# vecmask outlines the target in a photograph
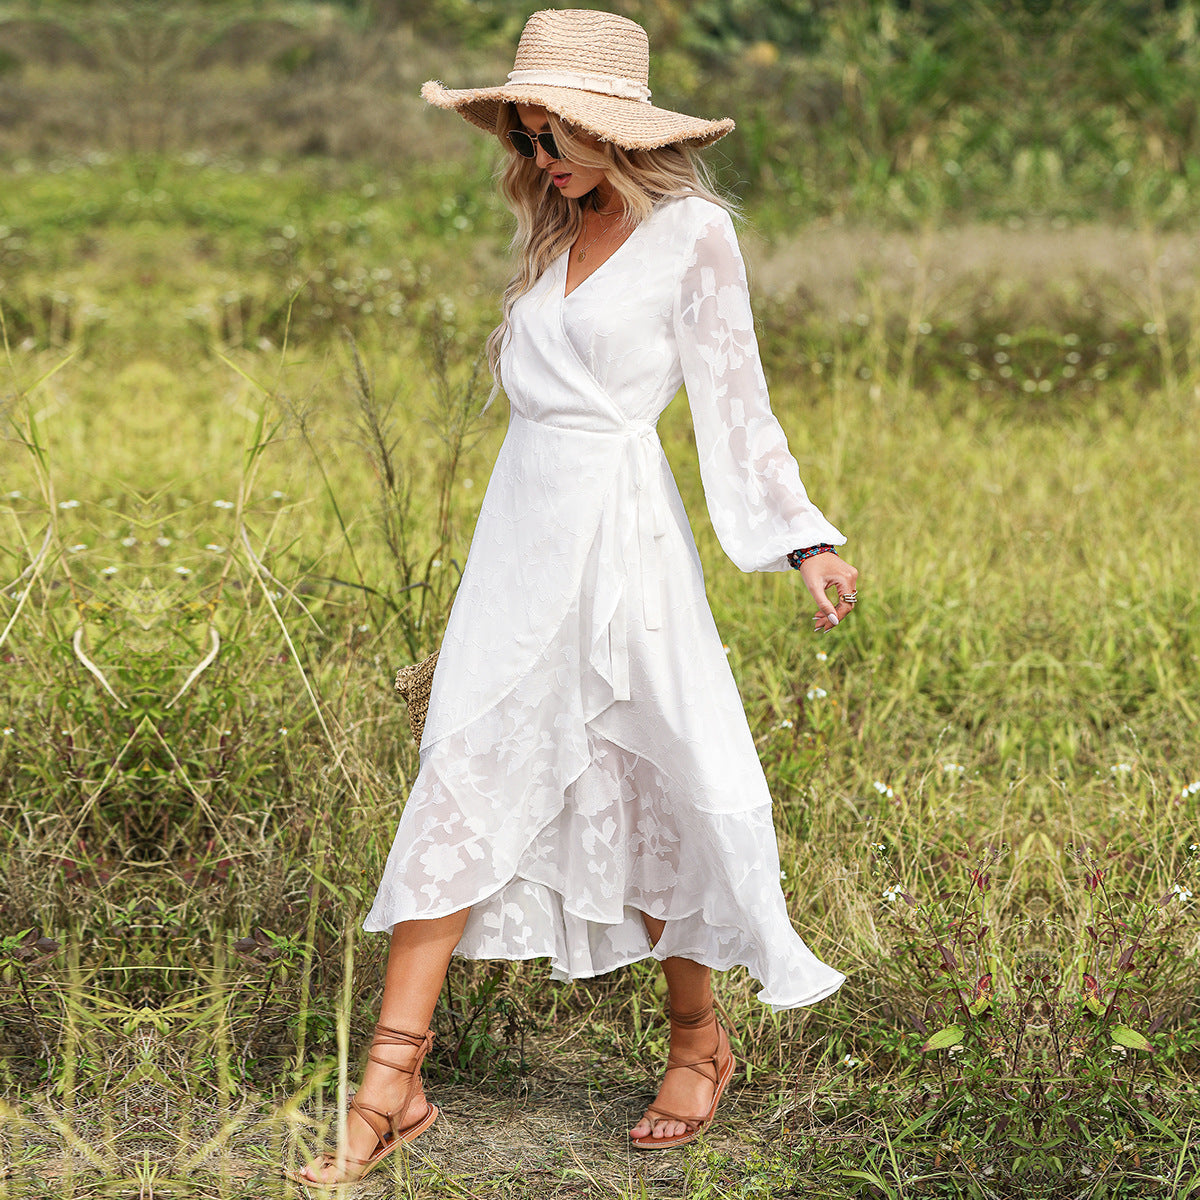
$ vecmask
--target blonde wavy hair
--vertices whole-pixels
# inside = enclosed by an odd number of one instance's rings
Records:
[[[511,245],[517,256],[517,267],[503,295],[502,318],[487,340],[487,356],[495,382],[489,405],[501,386],[500,355],[509,331],[509,317],[514,301],[530,290],[550,263],[571,246],[583,228],[585,211],[597,205],[594,191],[577,200],[560,195],[544,170],[511,149],[507,133],[522,127],[514,103],[501,104],[496,134],[509,153],[500,180],[501,191],[517,219],[517,228]],[[734,205],[720,194],[695,150],[685,145],[670,145],[648,150],[626,150],[608,142],[597,142],[582,135],[549,111],[546,119],[563,159],[587,168],[603,169],[623,207],[625,220],[632,229],[649,215],[657,202],[667,197],[699,195],[733,212]]]

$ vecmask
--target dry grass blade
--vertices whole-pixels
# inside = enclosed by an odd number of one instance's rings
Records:
[[[340,741],[334,738],[321,703],[312,687],[300,656],[286,624],[267,585],[267,578],[256,570],[255,577],[267,605],[281,633],[310,704],[334,757],[335,762],[353,797],[358,800],[360,790],[359,781],[351,775],[344,762],[347,746],[344,739]],[[250,545],[247,532],[243,529],[242,538],[253,563],[258,563]]]
[[[89,658],[84,649],[84,640],[85,632],[83,626],[78,626],[72,637],[72,647],[77,659],[97,680],[122,710],[128,707],[127,702],[121,699],[98,666]]]
[[[17,603],[8,621],[0,633],[0,647],[3,646],[18,619],[31,591],[32,586],[37,580],[40,574],[53,538],[53,528],[51,525],[47,530],[43,543],[29,564],[12,582],[1,591],[8,593],[28,577],[29,581],[18,598]]]
[[[210,648],[198,664],[189,674],[178,690],[165,704],[164,708],[171,708],[179,701],[192,685],[217,658],[221,647],[220,636],[215,626],[209,626]]]

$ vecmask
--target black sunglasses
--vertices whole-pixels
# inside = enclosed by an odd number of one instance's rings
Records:
[[[536,157],[536,149],[535,142],[539,143],[551,159],[559,159],[561,156],[552,133],[547,130],[534,136],[522,130],[509,130],[507,136],[511,144],[518,154],[527,159],[532,159]]]

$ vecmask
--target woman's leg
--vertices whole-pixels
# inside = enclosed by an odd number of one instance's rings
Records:
[[[393,927],[378,1023],[420,1036],[429,1028],[454,947],[460,941],[470,909],[465,909],[442,918],[403,922]],[[364,1105],[382,1112],[391,1112],[401,1101],[410,1081],[408,1075],[368,1059],[357,1096]],[[377,1135],[353,1109],[348,1115],[346,1156],[367,1159],[377,1145]],[[418,1051],[411,1046],[379,1044],[373,1049],[378,1058],[407,1069],[415,1061]],[[319,1158],[305,1167],[305,1174],[314,1182],[330,1182],[356,1173],[358,1167],[350,1163],[345,1173],[339,1173],[335,1165],[324,1169]],[[397,1114],[397,1124],[402,1126],[420,1118],[427,1106],[419,1082],[405,1114]]]
[[[670,1008],[675,1012],[686,1014],[698,1012],[712,1003],[711,974],[709,968],[685,958],[667,958],[661,963],[668,987]],[[708,1111],[713,1099],[714,1085],[696,1070],[672,1070],[665,1074],[654,1105],[669,1111],[701,1117]],[[703,1059],[717,1050],[716,1024],[707,1024],[696,1028],[673,1028],[671,1036],[670,1049],[679,1060],[687,1062]],[[629,1132],[632,1137],[643,1138],[652,1132],[655,1137],[680,1136],[687,1131],[684,1123],[646,1116]],[[664,922],[645,915],[643,919],[652,942],[656,944],[663,932]]]

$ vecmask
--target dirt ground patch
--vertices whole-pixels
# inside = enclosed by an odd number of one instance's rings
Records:
[[[778,1101],[735,1075],[712,1131],[692,1146],[667,1153],[639,1153],[629,1147],[625,1134],[653,1096],[652,1083],[641,1086],[615,1074],[624,1064],[596,1063],[596,1079],[584,1082],[579,1072],[536,1056],[527,1075],[502,1091],[439,1083],[435,1072],[427,1080],[427,1091],[442,1113],[429,1132],[352,1191],[354,1195],[463,1198],[526,1197],[554,1200],[579,1197],[630,1196],[669,1200],[694,1196],[698,1176],[732,1185],[767,1149],[784,1149]],[[281,1165],[303,1161],[302,1149],[292,1158],[298,1115],[286,1106],[248,1100],[230,1107],[194,1095],[183,1105],[169,1101],[162,1087],[125,1090],[123,1104],[107,1103],[77,1110],[72,1118],[47,1108],[29,1113],[18,1138],[10,1138],[8,1194],[30,1198],[82,1193],[127,1196],[296,1196],[302,1191],[280,1175]],[[322,1127],[328,1112],[304,1133],[309,1146],[333,1144]]]

